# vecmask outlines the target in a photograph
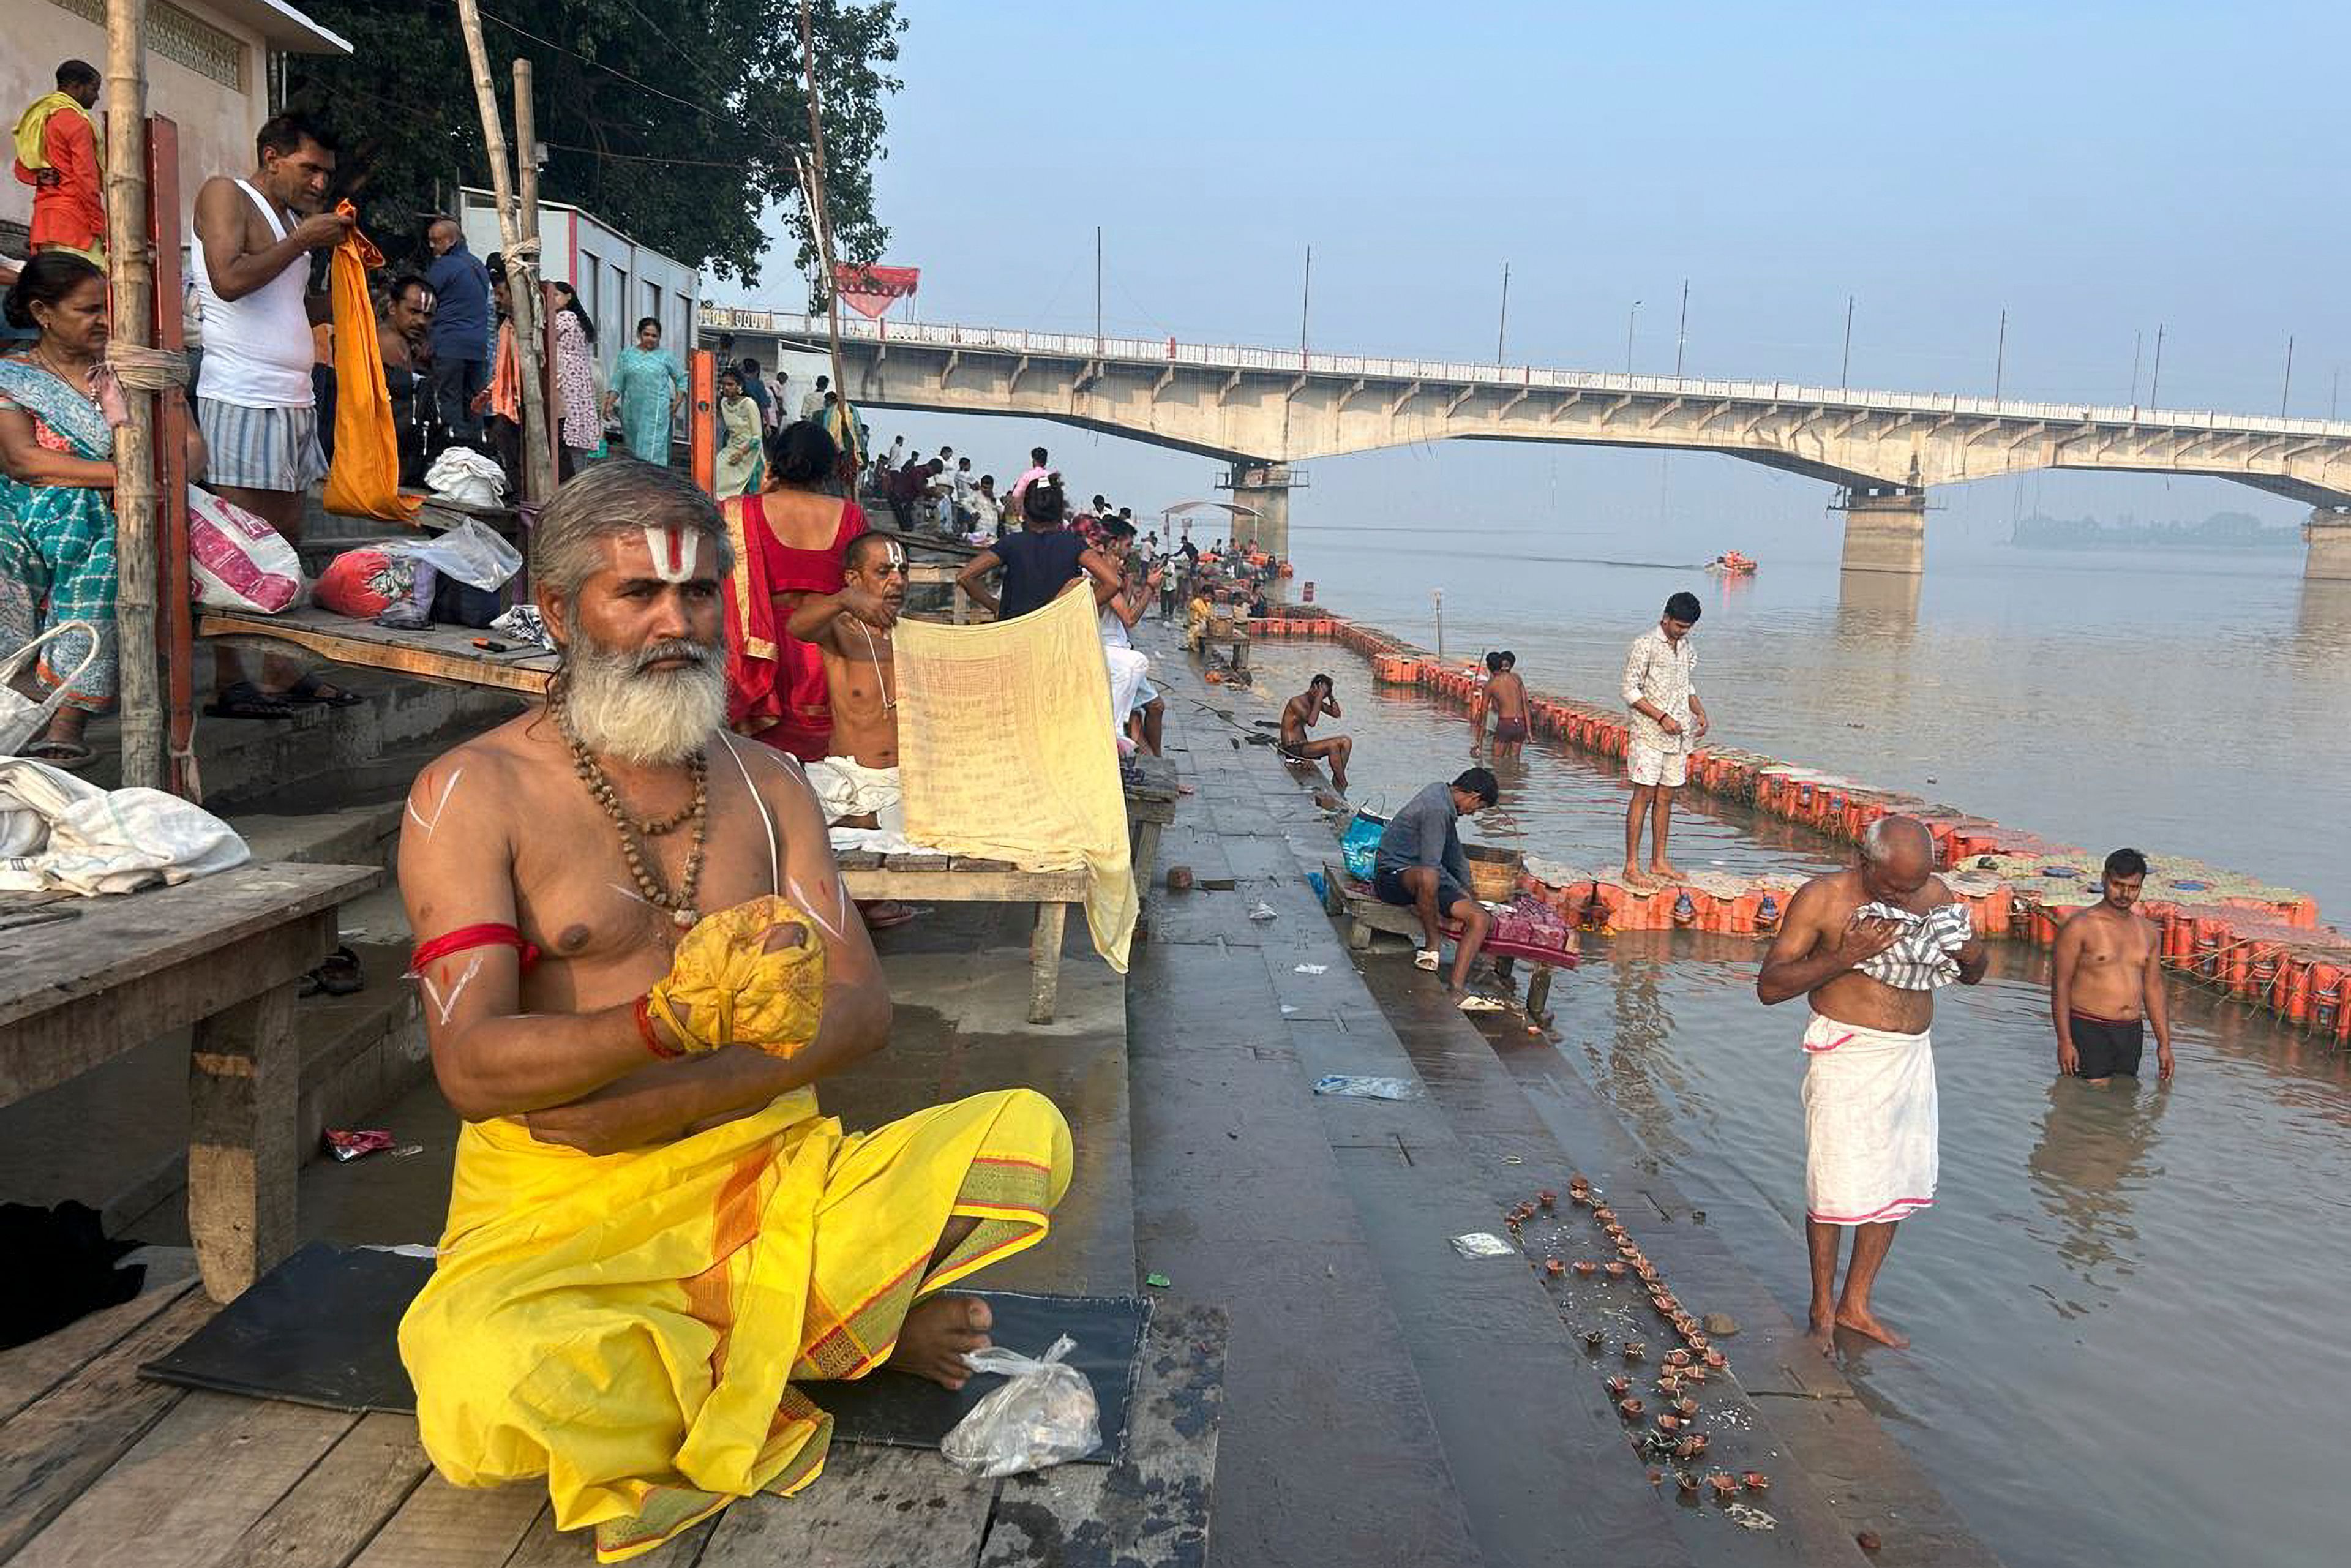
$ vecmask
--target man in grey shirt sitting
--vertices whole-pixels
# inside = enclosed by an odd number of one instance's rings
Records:
[[[1374,893],[1386,904],[1416,909],[1426,939],[1415,960],[1419,968],[1433,972],[1439,967],[1443,919],[1451,918],[1461,925],[1449,988],[1464,1011],[1499,1011],[1503,1003],[1468,991],[1468,975],[1489,932],[1491,918],[1468,890],[1468,870],[1457,829],[1458,818],[1496,804],[1499,790],[1493,772],[1473,766],[1448,784],[1432,783],[1416,793],[1387,823],[1374,858]]]

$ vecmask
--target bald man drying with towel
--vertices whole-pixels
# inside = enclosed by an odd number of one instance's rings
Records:
[[[1935,989],[1953,980],[1973,985],[1985,974],[1989,955],[1946,884],[1933,873],[1932,837],[1911,817],[1887,817],[1865,831],[1857,867],[1813,879],[1796,893],[1757,978],[1757,995],[1767,1006],[1808,995],[1813,1015],[1804,1035],[1808,1247],[1812,1284],[1809,1338],[1825,1355],[1840,1326],[1900,1349],[1909,1342],[1873,1315],[1869,1295],[1900,1219],[1931,1204],[1938,1173],[1938,1117],[1930,1037]],[[1855,1231],[1843,1294],[1834,1292],[1841,1228]]]

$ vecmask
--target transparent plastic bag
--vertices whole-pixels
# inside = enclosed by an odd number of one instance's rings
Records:
[[[1082,1458],[1101,1446],[1098,1405],[1087,1377],[1063,1360],[1074,1348],[1073,1339],[1064,1334],[1038,1360],[998,1346],[967,1354],[965,1358],[975,1373],[1005,1375],[1008,1382],[986,1395],[941,1442],[941,1452],[951,1463],[968,1473],[996,1479]]]

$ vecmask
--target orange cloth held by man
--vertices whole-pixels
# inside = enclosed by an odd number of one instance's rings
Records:
[[[392,411],[368,280],[369,270],[384,263],[381,252],[354,225],[332,252],[330,267],[336,400],[333,454],[322,499],[327,512],[407,524],[413,520],[422,499],[400,494],[397,426]],[[355,218],[356,211],[348,202],[338,204],[338,214]]]

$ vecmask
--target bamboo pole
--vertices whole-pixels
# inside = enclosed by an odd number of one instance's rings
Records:
[[[816,64],[811,0],[799,0],[800,27],[807,89],[807,110],[810,127],[810,157],[801,162],[800,183],[818,242],[830,313],[830,348],[833,383],[843,409],[843,433],[853,434],[855,418],[843,370],[838,279],[831,232],[824,204],[825,162],[823,131]]]
[[[116,629],[120,652],[120,706],[122,785],[161,789],[167,784],[165,730],[157,649],[158,562],[154,459],[155,393],[125,391],[131,423],[114,433],[117,574]],[[152,272],[149,248],[144,58],[145,0],[107,0],[105,204],[113,341],[139,348],[152,348]]]
[[[518,54],[512,64],[517,148],[517,169],[520,229],[533,255],[542,256],[532,61]],[[549,412],[538,442],[547,460],[538,478],[546,486],[538,495],[551,494],[559,475],[560,412],[555,392],[556,340],[552,304],[543,279],[537,287],[541,328],[531,340],[526,362],[541,387],[542,405]]]
[[[512,326],[518,355],[538,340],[538,301],[534,259],[525,255],[526,235],[519,221],[504,129],[493,82],[476,0],[457,0],[461,27],[474,78],[474,88],[487,154],[509,287]],[[544,441],[533,435],[545,431],[546,412],[538,376],[527,374],[520,376],[525,500],[542,503],[553,490],[552,475]]]

